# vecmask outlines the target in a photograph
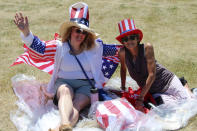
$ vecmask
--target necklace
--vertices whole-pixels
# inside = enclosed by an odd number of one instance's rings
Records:
[[[71,51],[70,49],[69,53],[72,55],[77,55],[81,53],[82,51],[80,48],[79,50],[75,50]]]

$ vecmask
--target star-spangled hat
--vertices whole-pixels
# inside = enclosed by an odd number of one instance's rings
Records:
[[[67,21],[63,23],[62,24],[60,27],[60,35],[63,36],[67,32],[68,28],[74,26],[82,29],[90,33],[96,38],[97,38],[99,34],[95,33],[92,29],[89,28],[89,13],[88,6],[87,4],[82,2],[77,2],[79,3],[76,3],[70,6],[69,9],[70,21]]]
[[[121,43],[121,39],[126,36],[129,35],[135,34],[139,34],[139,37],[140,41],[142,40],[143,36],[143,34],[141,30],[136,28],[135,23],[134,25],[134,20],[132,19],[125,19],[121,21],[118,23],[118,24],[120,35],[115,38]]]

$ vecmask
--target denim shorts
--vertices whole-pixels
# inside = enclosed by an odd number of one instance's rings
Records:
[[[68,79],[58,78],[55,82],[55,89],[59,90],[57,89],[62,85],[66,85],[69,89],[73,91],[74,94],[83,94],[89,97],[90,99],[91,95],[90,89],[92,88],[88,80],[86,79]],[[56,93],[54,97],[53,103],[56,105],[58,105],[57,90]],[[95,82],[92,78],[91,80],[94,85],[95,83]]]

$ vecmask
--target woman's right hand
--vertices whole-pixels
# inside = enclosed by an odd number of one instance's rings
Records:
[[[48,103],[47,102],[50,100],[53,100],[54,96],[54,95],[47,92],[46,87],[42,86],[40,88],[41,93],[43,93],[45,98],[44,101],[44,105]]]
[[[28,19],[27,16],[24,18],[22,13],[16,13],[15,16],[14,22],[18,28],[24,35],[24,36],[28,36],[30,32],[29,27]]]

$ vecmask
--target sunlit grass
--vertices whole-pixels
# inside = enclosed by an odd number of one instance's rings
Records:
[[[104,0],[100,1],[84,0],[89,5],[90,15],[90,27],[100,34],[101,39],[106,43],[118,43],[114,38],[119,35],[117,23],[124,18],[134,18],[136,25],[136,27],[142,30],[144,34],[143,43],[150,42],[154,45],[156,59],[167,68],[173,72],[179,77],[183,76],[188,80],[190,88],[197,87],[197,36],[196,38],[197,30],[197,1],[193,0],[123,0]],[[49,81],[50,77],[48,74],[38,70],[33,67],[24,64],[12,67],[9,67],[20,54],[23,53],[23,45],[20,38],[20,34],[13,22],[15,12],[21,11],[28,16],[32,32],[38,36],[43,40],[48,40],[53,39],[54,32],[58,32],[60,24],[66,20],[69,20],[68,11],[68,7],[72,4],[79,1],[75,0],[63,0],[59,1],[49,0],[45,1],[35,0],[32,1],[28,0],[1,0],[0,3],[0,29],[1,27],[0,36],[0,81],[0,112],[4,112],[0,116],[0,130],[5,131],[3,130],[12,131],[16,129],[9,119],[10,111],[17,107],[15,105],[16,98],[12,90],[11,79],[16,74],[21,73],[34,76],[39,80],[43,82]],[[188,131],[197,129],[196,117],[190,121],[189,126],[183,129]],[[114,77],[119,77],[119,67],[113,76]]]

